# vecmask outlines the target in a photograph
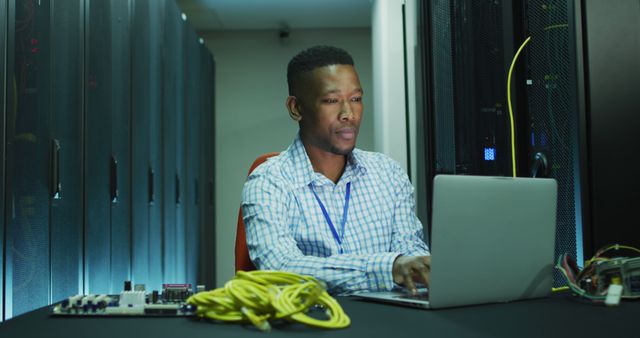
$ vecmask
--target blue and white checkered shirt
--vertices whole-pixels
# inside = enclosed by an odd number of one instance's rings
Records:
[[[348,157],[347,164],[339,182],[335,184],[323,175],[314,171],[299,135],[287,150],[256,168],[245,183],[242,196],[242,204],[248,249],[252,260],[259,269],[289,271],[313,276],[326,282],[331,293],[348,293],[361,290],[389,290],[394,287],[392,268],[394,260],[400,255],[414,256],[429,255],[429,250],[423,239],[423,226],[414,213],[413,188],[406,174],[399,164],[382,154],[355,149]],[[342,246],[336,241],[311,188],[310,183],[324,205],[342,241]],[[351,181],[351,187],[348,214],[343,235],[340,228],[345,202],[346,186]]]

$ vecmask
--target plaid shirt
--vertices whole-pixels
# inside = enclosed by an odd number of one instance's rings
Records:
[[[423,238],[423,226],[414,213],[413,188],[406,174],[398,163],[382,154],[354,149],[348,159],[344,172],[336,185],[322,174],[314,172],[299,135],[286,151],[257,167],[248,178],[243,190],[242,203],[247,243],[251,259],[259,269],[289,271],[313,276],[327,283],[329,291],[333,293],[348,293],[361,290],[388,290],[393,289],[392,264],[399,255],[417,256],[430,254]],[[334,237],[315,195],[313,189],[324,205],[342,242],[341,246]],[[342,234],[341,228],[346,192],[346,186],[351,181],[351,187],[347,220]]]

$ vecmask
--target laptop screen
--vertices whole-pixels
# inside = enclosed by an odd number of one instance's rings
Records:
[[[432,307],[451,306],[489,302],[496,302],[545,296],[551,293],[556,223],[557,183],[551,179],[448,175],[437,175],[434,180],[431,244],[432,256],[432,265],[430,287],[430,301]]]

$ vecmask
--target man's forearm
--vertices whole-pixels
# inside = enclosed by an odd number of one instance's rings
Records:
[[[275,255],[271,252],[268,259],[262,260],[258,257],[255,261],[259,269],[282,270],[313,276],[326,283],[329,291],[334,294],[347,293],[363,290],[391,290],[394,286],[392,272],[393,261],[400,255],[396,253],[385,253],[361,255],[345,254],[323,257],[307,256],[300,254],[282,256],[278,259],[279,255]]]

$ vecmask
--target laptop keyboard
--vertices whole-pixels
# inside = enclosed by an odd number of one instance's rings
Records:
[[[394,297],[394,298],[407,299],[422,300],[429,301],[428,292],[421,292],[414,295],[412,294],[406,294],[395,296]]]

